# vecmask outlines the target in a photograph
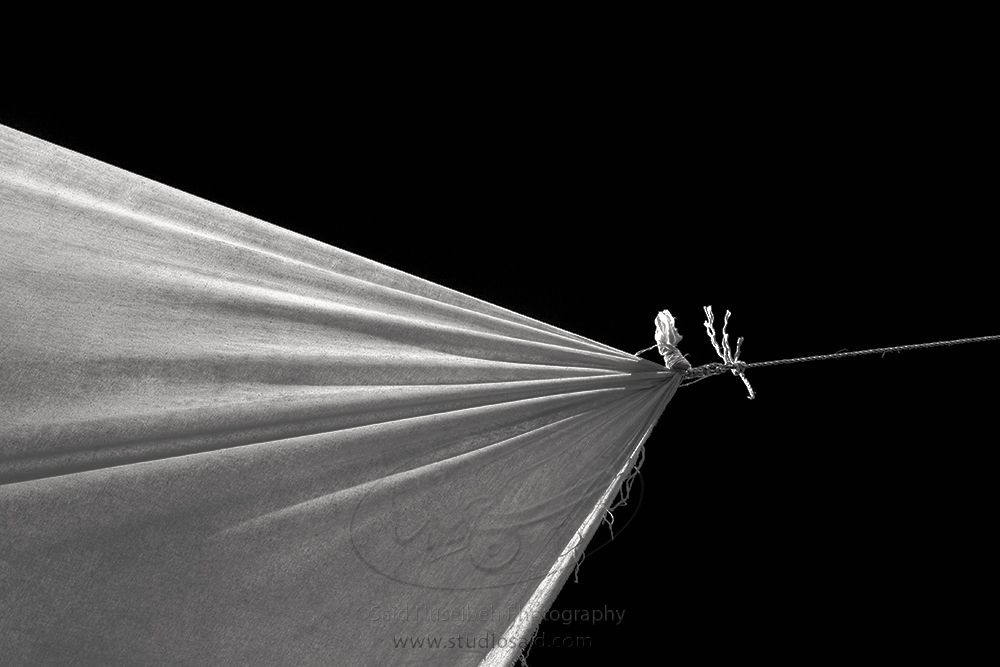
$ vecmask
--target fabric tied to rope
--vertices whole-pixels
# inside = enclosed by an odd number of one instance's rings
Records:
[[[727,327],[731,313],[727,310],[724,319],[721,340],[714,329],[714,316],[711,306],[705,306],[706,321],[704,325],[713,348],[722,361],[691,367],[675,345],[682,338],[677,331],[674,318],[668,310],[660,311],[655,320],[656,329],[655,336],[657,344],[636,352],[636,357],[655,348],[664,356],[666,368],[683,372],[682,386],[698,382],[708,377],[730,372],[742,380],[748,391],[748,398],[754,399],[756,395],[745,374],[748,369],[768,367],[806,362],[837,359],[879,354],[883,356],[888,353],[987,342],[1000,342],[1000,335],[993,335],[856,350],[844,350],[833,353],[749,363],[740,360],[743,338],[738,338],[735,351],[729,346]]]
[[[580,561],[641,455],[643,444],[684,378],[680,372],[306,237],[0,126],[0,563],[0,664],[14,664],[429,665],[511,665]],[[401,638],[496,637],[490,646],[400,645]],[[272,137],[263,127],[254,140]]]
[[[691,384],[712,376],[727,372],[731,372],[743,381],[748,391],[748,398],[755,399],[755,393],[745,374],[747,364],[739,359],[742,349],[743,337],[737,339],[735,352],[729,344],[727,328],[731,312],[726,310],[720,339],[714,328],[714,315],[711,306],[705,306],[706,321],[703,323],[712,345],[722,362],[715,362],[692,368],[676,346],[682,338],[677,330],[675,317],[667,310],[660,311],[655,320],[655,339],[657,344],[636,353],[637,356],[655,347],[664,358],[666,368],[674,370],[681,370],[685,373],[682,385]]]

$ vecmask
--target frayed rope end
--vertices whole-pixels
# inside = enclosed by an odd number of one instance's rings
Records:
[[[706,320],[704,324],[707,334],[714,349],[723,362],[722,364],[710,364],[706,366],[713,366],[712,371],[702,375],[697,379],[724,372],[728,370],[742,380],[748,391],[748,398],[752,401],[755,397],[755,393],[745,374],[746,364],[738,359],[742,351],[743,337],[737,339],[735,354],[729,344],[727,328],[731,312],[727,309],[723,322],[721,344],[716,341],[717,336],[714,326],[714,316],[711,306],[704,306]],[[695,371],[700,369],[690,369]],[[719,367],[717,371],[715,367]]]

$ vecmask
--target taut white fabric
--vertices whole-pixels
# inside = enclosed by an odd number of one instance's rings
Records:
[[[587,537],[628,463],[677,387],[679,376],[666,368],[282,229],[0,126],[0,644],[4,664],[220,664],[315,665],[478,664],[524,609],[544,609],[573,560],[559,557]],[[440,647],[411,647],[437,637]]]

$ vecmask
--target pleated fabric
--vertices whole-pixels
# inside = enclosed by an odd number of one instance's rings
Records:
[[[5,664],[343,665],[478,664],[491,652],[498,665],[518,655],[497,645],[525,638],[525,612],[545,611],[647,435],[676,388],[680,377],[664,367],[219,206],[15,131],[0,126],[0,644]]]

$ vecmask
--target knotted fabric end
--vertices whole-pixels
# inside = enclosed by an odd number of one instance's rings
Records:
[[[655,334],[656,346],[659,352],[664,358],[665,366],[669,369],[689,369],[690,365],[676,346],[683,338],[676,329],[675,319],[668,310],[663,310],[657,316],[655,320],[656,329]]]
[[[660,311],[655,320],[655,345],[637,352],[637,356],[655,348],[664,358],[667,369],[682,371],[684,375],[684,384],[690,384],[714,375],[731,372],[742,380],[747,389],[749,399],[755,399],[755,393],[745,374],[748,365],[739,359],[744,338],[738,337],[734,351],[729,343],[727,328],[731,312],[727,310],[723,322],[721,339],[714,330],[714,315],[711,306],[705,306],[706,321],[704,323],[711,345],[723,362],[715,362],[692,368],[676,345],[683,339],[677,330],[675,317],[667,310]]]

